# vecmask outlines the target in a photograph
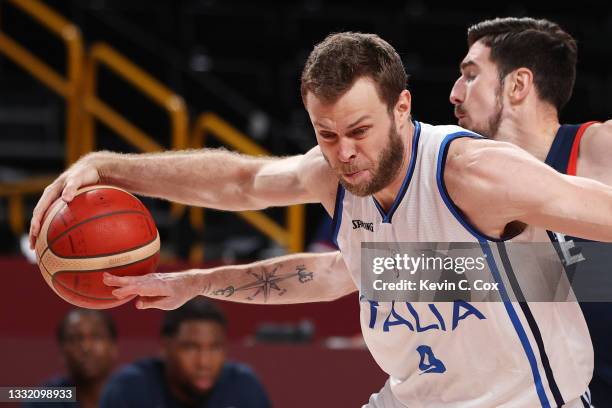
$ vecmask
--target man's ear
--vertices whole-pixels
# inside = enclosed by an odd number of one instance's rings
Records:
[[[530,93],[534,91],[533,75],[532,71],[527,68],[521,67],[507,75],[505,82],[508,97],[511,103],[518,104],[525,100]]]
[[[399,127],[401,124],[405,123],[410,116],[411,112],[411,93],[407,90],[403,90],[400,94],[394,108],[394,117],[396,121],[396,125]]]

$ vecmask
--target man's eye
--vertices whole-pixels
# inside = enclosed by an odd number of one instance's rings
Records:
[[[352,135],[357,136],[361,136],[366,134],[368,129],[367,127],[362,127],[364,128],[359,128],[352,131]]]
[[[335,134],[331,133],[320,133],[320,137],[327,140],[331,140],[335,138]]]
[[[182,350],[186,352],[193,352],[198,350],[198,349],[197,345],[191,344],[185,344],[183,345],[182,346]]]

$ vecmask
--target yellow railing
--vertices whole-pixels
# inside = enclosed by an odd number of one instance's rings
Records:
[[[188,114],[183,99],[105,43],[94,43],[84,61],[81,35],[78,28],[43,4],[35,0],[8,0],[9,3],[27,13],[36,21],[64,40],[67,51],[67,75],[63,76],[0,30],[0,51],[57,93],[65,98],[67,106],[66,113],[67,134],[66,145],[66,166],[75,161],[82,155],[94,150],[96,145],[95,120],[99,120],[139,150],[148,152],[165,150],[155,140],[99,98],[97,92],[97,80],[99,67],[103,65],[129,83],[164,109],[170,117],[171,127],[171,149],[178,149],[203,147],[208,133],[237,150],[250,155],[268,155],[265,150],[212,112],[199,115],[194,125],[191,142],[188,138]],[[304,205],[297,205],[288,208],[285,228],[260,211],[248,211],[238,214],[263,233],[291,251],[303,251],[304,221]],[[55,177],[40,177],[13,183],[0,183],[0,197],[9,197],[10,226],[16,234],[23,232],[24,222],[23,195],[39,193]],[[204,228],[204,217],[202,209],[190,208],[191,226],[199,232]],[[203,260],[203,247],[193,246],[190,257],[195,261]],[[184,212],[184,206],[173,204],[170,212],[176,217]],[[81,69],[85,62],[85,72]]]
[[[81,34],[77,27],[43,3],[33,0],[8,0],[7,4],[11,4],[29,15],[36,21],[58,37],[62,39],[66,48],[66,77],[59,73],[9,36],[0,27],[0,51],[47,86],[66,100],[66,151],[65,156],[67,165],[78,159],[78,147],[80,96],[80,86],[82,82],[83,50],[83,44]]]
[[[260,211],[246,211],[237,213],[250,224],[281,245],[286,247],[292,252],[298,252],[303,250],[304,224],[304,205],[295,205],[288,208],[286,218],[286,228],[280,225],[270,217]],[[198,116],[192,129],[191,148],[200,148],[206,146],[206,139],[208,135],[214,136],[224,144],[229,146],[238,151],[251,155],[258,155],[262,156],[269,155],[267,151],[252,141],[245,135],[214,113],[203,113]],[[190,223],[196,231],[202,231],[204,227],[204,213],[202,208],[190,207]],[[202,247],[195,245],[192,249],[190,255],[191,260],[195,262],[203,258]]]
[[[91,48],[87,59],[84,88],[84,109],[81,154],[95,150],[95,134],[94,117],[112,129],[134,146],[145,152],[160,151],[165,150],[155,140],[130,122],[104,102],[97,97],[96,80],[99,66],[104,65],[115,73],[138,89],[145,95],[166,110],[171,120],[171,149],[183,149],[187,147],[188,114],[183,99],[170,90],[108,45],[103,43],[95,43]]]
[[[32,17],[33,20],[47,29],[64,42],[66,50],[66,75],[59,73],[12,38],[0,26],[0,52],[66,100],[66,133],[65,156],[66,166],[78,158],[78,141],[80,109],[80,87],[82,83],[83,45],[81,34],[78,28],[69,21],[44,4],[34,0],[8,0],[3,6],[11,5]],[[23,200],[23,195],[30,195],[40,193],[56,176],[42,177],[30,178],[12,183],[0,183],[0,197],[8,197],[8,206],[9,224],[14,234],[19,235],[25,230],[24,222],[25,218]]]
[[[95,149],[96,141],[94,119],[98,119],[139,150],[146,152],[162,151],[166,149],[157,143],[154,139],[122,116],[97,96],[97,77],[99,65],[103,65],[128,82],[165,110],[170,118],[171,122],[171,148],[178,150],[187,148],[188,114],[183,99],[108,45],[104,43],[95,43],[89,50],[84,78],[84,112],[82,122],[82,129],[81,154],[85,154]],[[171,212],[175,214],[180,206],[175,203],[171,203]]]
[[[15,182],[0,182],[0,198],[4,197],[8,198],[9,225],[14,234],[17,236],[21,235],[25,229],[25,218],[23,198],[24,195],[31,195],[39,193],[57,177],[55,176],[41,176]]]

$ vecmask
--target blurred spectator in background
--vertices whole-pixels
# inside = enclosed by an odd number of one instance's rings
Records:
[[[101,404],[103,408],[169,407],[244,408],[267,408],[271,405],[264,389],[252,371],[244,365],[226,361],[226,321],[224,315],[209,301],[198,297],[188,302],[180,308],[166,313],[161,329],[162,343],[162,358],[154,357],[135,362],[118,371],[110,380],[103,393]]]
[[[69,407],[92,408],[97,407],[102,390],[117,361],[118,351],[116,342],[117,334],[115,326],[109,315],[99,310],[79,309],[73,309],[63,318],[58,327],[57,334],[58,343],[67,368],[67,375],[54,378],[45,383],[44,386],[59,387],[76,387],[77,402],[47,402],[25,403],[24,407],[38,408],[49,407],[54,408]]]

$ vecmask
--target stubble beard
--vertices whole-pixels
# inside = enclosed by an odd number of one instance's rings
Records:
[[[388,134],[388,143],[378,156],[376,168],[370,181],[365,183],[357,184],[351,184],[345,180],[340,174],[339,176],[341,185],[353,195],[363,197],[377,193],[389,185],[397,175],[401,167],[404,156],[404,147],[399,133],[395,125],[392,121],[390,127]]]
[[[469,129],[479,134],[488,138],[495,139],[497,138],[498,132],[501,124],[504,105],[503,100],[501,95],[504,83],[501,80],[499,86],[496,90],[495,95],[495,106],[496,110],[488,117],[486,128],[477,128]]]

